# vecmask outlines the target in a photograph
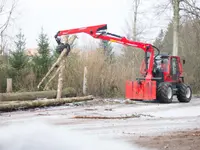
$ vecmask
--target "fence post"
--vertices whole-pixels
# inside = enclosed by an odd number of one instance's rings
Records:
[[[87,93],[87,74],[88,70],[87,72],[87,66],[84,67],[84,71],[83,84],[83,94],[86,95]]]
[[[7,78],[7,87],[6,91],[7,93],[11,93],[12,91],[12,78]]]

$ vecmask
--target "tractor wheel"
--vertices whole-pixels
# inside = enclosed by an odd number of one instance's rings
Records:
[[[157,90],[157,100],[161,103],[171,103],[173,98],[173,92],[172,85],[169,83],[163,82],[159,84]]]
[[[183,102],[186,103],[190,102],[190,101],[192,97],[192,91],[190,86],[183,83],[182,83],[178,85],[178,88],[177,97],[179,101],[179,102]]]

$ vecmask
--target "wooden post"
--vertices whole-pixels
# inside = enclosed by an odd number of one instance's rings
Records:
[[[62,58],[64,59],[62,60],[60,65],[61,67],[59,71],[58,79],[57,90],[57,99],[60,99],[62,95],[63,83],[63,78],[65,65],[65,61],[63,60],[66,58]],[[63,37],[65,38],[62,40],[64,40],[64,44],[68,43],[68,37],[70,36],[67,35]],[[67,56],[63,56],[65,57]]]
[[[61,64],[62,68],[61,66],[58,77],[57,93],[57,99],[60,99],[62,95],[63,83],[64,67],[65,69],[64,65],[65,67],[65,61],[62,61]]]
[[[60,69],[58,78],[57,93],[57,99],[60,99],[62,95],[63,82],[63,78],[65,66],[65,59],[64,57],[60,65],[62,66]],[[67,43],[71,45],[72,45],[75,40],[77,37],[75,36],[69,40],[68,39],[69,36],[67,35],[63,37],[65,38],[63,39],[65,44]],[[65,57],[67,57],[66,55]]]
[[[87,74],[88,70],[87,72],[87,66],[84,67],[84,71],[83,84],[83,94],[86,95],[87,93]]]
[[[12,91],[12,78],[7,78],[7,91],[6,89],[7,93],[11,93]]]

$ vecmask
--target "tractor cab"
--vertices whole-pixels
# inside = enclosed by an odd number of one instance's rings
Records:
[[[153,78],[154,78],[159,82],[170,82],[174,83],[183,82],[182,72],[183,74],[182,64],[180,58],[180,57],[168,55],[169,54],[160,54],[156,56],[155,56],[154,60],[153,71]],[[146,60],[144,60],[141,67],[141,74],[145,75],[145,64],[144,66],[145,61]],[[149,56],[148,58],[148,67],[149,65]]]
[[[159,80],[164,81],[165,77],[165,75],[169,70],[169,63],[170,65],[169,60],[169,56],[167,55],[159,55],[155,58],[154,62],[153,75],[153,76],[157,78],[162,78]]]
[[[182,64],[183,64],[185,64],[185,60],[184,59],[182,63],[180,57],[176,56],[173,56],[165,54],[160,54],[154,57],[154,61],[152,75],[153,75],[152,79],[152,83],[156,83],[156,88],[152,86],[150,87],[155,89],[152,91],[156,90],[156,100],[157,98],[160,102],[167,103],[171,103],[172,101],[173,95],[176,95],[180,103],[181,102],[188,102],[191,100],[192,94],[192,90],[190,86],[184,83],[183,71]],[[141,72],[145,77],[145,58],[144,60],[141,67]],[[148,55],[147,60],[147,65],[149,68],[149,63],[150,57]],[[137,91],[136,85],[133,89],[135,89],[133,90]],[[133,94],[135,92],[132,90]],[[147,94],[151,96],[153,95],[149,94]],[[135,97],[137,96],[133,96],[135,100]]]
[[[167,55],[165,54],[161,54],[155,58],[153,74],[156,77],[160,77],[162,82],[167,82],[176,83],[183,82],[182,72],[183,74],[182,64],[180,58],[181,57]]]

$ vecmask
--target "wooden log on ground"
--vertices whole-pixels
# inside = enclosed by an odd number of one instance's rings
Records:
[[[45,98],[49,99],[56,98],[57,92],[56,90],[51,90],[49,91],[40,91],[30,92],[14,93],[0,93],[0,101],[20,101],[31,100],[35,100],[41,98]],[[71,88],[67,88],[65,89],[64,89],[62,93],[62,97],[74,97],[76,96],[76,92],[75,89]]]
[[[59,106],[63,105],[67,103],[80,102],[93,100],[95,98],[91,95],[87,96],[81,97],[72,97],[68,98],[54,99],[37,100],[31,101],[21,101],[15,102],[17,101],[12,101],[5,103],[5,102],[1,104],[0,102],[0,112],[7,112],[19,110],[25,110],[29,109],[40,108],[54,106]]]

